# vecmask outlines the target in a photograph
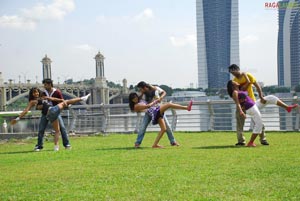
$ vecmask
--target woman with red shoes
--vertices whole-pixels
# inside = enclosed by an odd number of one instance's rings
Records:
[[[153,125],[159,124],[159,125],[161,129],[158,134],[153,145],[152,144],[152,148],[162,148],[164,147],[158,144],[163,135],[166,131],[166,125],[163,118],[164,113],[168,108],[178,109],[190,111],[193,103],[194,102],[190,101],[188,106],[184,106],[170,102],[159,105],[157,104],[158,102],[159,101],[155,100],[147,104],[147,102],[139,98],[138,94],[134,92],[135,93],[130,93],[129,98],[129,106],[132,111],[136,112],[140,112],[145,111],[151,116]]]

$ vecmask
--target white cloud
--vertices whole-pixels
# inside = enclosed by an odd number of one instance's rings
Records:
[[[115,24],[118,23],[131,23],[142,22],[147,21],[154,18],[154,16],[153,11],[149,8],[147,8],[140,13],[136,15],[128,16],[107,16],[101,15],[96,17],[96,22],[101,23]]]
[[[66,14],[74,10],[75,9],[75,5],[73,0],[53,0],[55,1],[51,4],[47,5],[39,4],[29,9],[23,9],[23,15],[24,17],[36,20],[59,20],[63,19]]]
[[[76,46],[74,47],[83,51],[90,51],[95,52],[96,50],[97,49],[87,44],[83,44],[81,45]]]
[[[146,9],[142,11],[142,12],[135,16],[134,15],[134,20],[138,21],[142,21],[152,19],[154,18],[154,15],[152,9],[148,8],[146,8]]]
[[[242,37],[240,41],[241,41],[241,44],[251,44],[259,40],[258,36],[254,35],[247,35],[243,37]]]
[[[101,15],[102,16],[97,16],[96,18],[96,22],[98,22],[103,23],[107,21],[107,18],[105,16]]]
[[[196,34],[189,34],[182,37],[177,37],[173,36],[169,37],[170,40],[172,45],[176,47],[181,47],[185,46],[190,45],[196,46],[196,42],[197,38],[196,39]]]
[[[22,11],[20,15],[5,16],[1,16],[0,19],[0,26],[5,27],[20,29],[27,29],[31,30],[35,29],[35,28],[40,21],[45,20],[62,20],[65,16],[67,14],[75,9],[75,5],[74,0],[54,0],[53,3],[47,5],[39,4],[36,5],[29,9],[22,9]]]
[[[36,26],[36,25],[35,21],[14,15],[12,16],[7,16],[5,15],[0,17],[0,26],[5,27],[19,29],[30,30],[34,30]]]

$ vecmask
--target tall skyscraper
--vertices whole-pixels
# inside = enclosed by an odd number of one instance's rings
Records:
[[[277,51],[278,79],[278,86],[294,87],[300,84],[300,23],[300,0],[289,0],[291,1],[286,0],[287,1],[279,1],[278,18],[279,29],[278,32],[278,47]]]
[[[198,87],[205,89],[208,88],[224,88],[224,87],[230,78],[230,74],[228,72],[228,66],[234,63],[235,64],[239,65],[239,33],[238,0],[196,0],[197,34],[198,71]]]

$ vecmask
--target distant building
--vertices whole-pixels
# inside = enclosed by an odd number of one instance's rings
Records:
[[[300,7],[300,0],[291,0],[289,1],[279,1],[278,3],[281,5],[278,10],[278,23],[279,27],[278,34],[277,62],[278,74],[278,85],[288,87],[294,87],[300,84],[300,23],[300,17],[299,13]],[[286,5],[293,5],[291,6],[284,6]]]
[[[170,96],[166,97],[166,100],[169,101],[173,101],[177,102],[188,101],[192,99],[194,100],[205,99],[206,101],[206,96],[205,92],[199,91],[176,91]]]
[[[177,91],[173,93],[172,96],[173,97],[189,97],[187,98],[201,97],[206,96],[205,92],[199,91]]]
[[[238,0],[196,0],[197,36],[198,71],[198,87],[205,89],[208,88],[223,88],[230,78],[230,74],[228,72],[228,66],[234,63],[239,65],[239,28],[238,5]]]
[[[42,59],[41,63],[42,61],[43,80],[44,79],[49,79],[47,78],[51,79],[52,78],[51,69],[51,62],[52,62],[50,58],[45,55],[46,56]]]
[[[92,91],[92,95],[93,103],[99,104],[103,103],[104,104],[109,104],[109,89],[107,85],[104,70],[104,61],[105,57],[99,51],[94,58],[95,59],[96,69],[96,76],[94,85]]]

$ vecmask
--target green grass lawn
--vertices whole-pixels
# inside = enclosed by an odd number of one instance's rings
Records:
[[[112,134],[105,136],[75,137],[70,139],[73,147],[71,151],[61,149],[58,153],[53,151],[53,142],[46,141],[42,152],[32,152],[37,139],[0,142],[0,200],[115,200],[180,200],[300,200],[300,133],[292,132],[283,133],[275,132],[268,132],[268,140],[271,146],[261,146],[256,139],[258,146],[254,148],[240,147],[235,147],[236,137],[234,132],[205,132],[201,133],[174,133],[181,147],[170,147],[166,135],[162,139],[161,144],[167,147],[163,149],[152,149],[151,146],[157,133],[147,133],[141,149],[134,149],[133,146],[136,136],[132,134]],[[246,133],[246,138],[249,139],[251,133]]]

